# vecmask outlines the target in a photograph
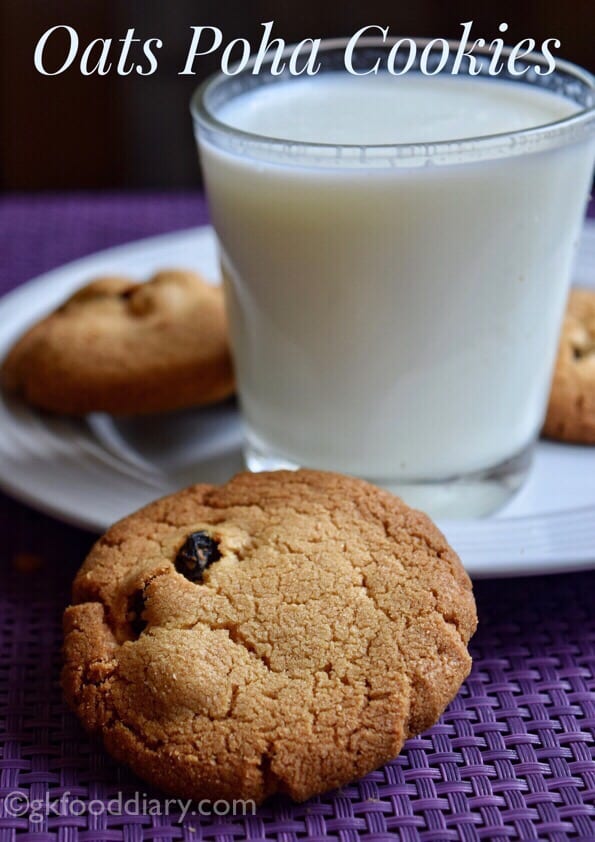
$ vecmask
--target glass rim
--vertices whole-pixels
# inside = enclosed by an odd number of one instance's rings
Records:
[[[595,125],[595,103],[560,119],[536,126],[513,131],[427,142],[369,144],[363,143],[329,143],[273,137],[239,129],[220,120],[208,107],[207,96],[219,86],[247,75],[258,79],[258,74],[250,74],[257,57],[253,55],[239,73],[228,75],[219,70],[206,78],[195,90],[190,100],[190,111],[197,131],[203,128],[239,141],[245,147],[267,148],[278,153],[290,149],[294,155],[302,152],[309,157],[318,154],[326,158],[333,150],[338,154],[393,158],[412,159],[421,157],[432,158],[442,155],[443,163],[472,152],[471,157],[499,157],[499,153],[510,154],[513,146],[517,155],[527,147],[535,147],[548,138],[558,138],[563,144],[563,136]],[[557,58],[555,68],[550,75],[564,74],[583,84],[589,90],[595,93],[595,76],[577,64]],[[387,49],[406,36],[392,36],[385,39],[375,36],[358,39],[358,47]],[[322,39],[319,52],[327,52],[344,48],[351,39],[345,38]],[[546,66],[546,59],[536,52],[518,59],[536,65]],[[412,37],[409,39],[422,49],[437,38]],[[524,76],[505,78],[515,84],[532,85]],[[475,56],[492,56],[487,46],[472,50]],[[282,51],[281,58],[288,57],[298,44],[290,44]],[[450,50],[458,48],[461,42],[455,39],[440,39],[447,42]],[[445,70],[428,76],[447,75],[453,77],[470,74],[451,74]],[[499,80],[501,75],[480,74],[481,78]],[[509,56],[513,48],[503,47],[501,58]],[[272,58],[267,58],[262,66],[266,69],[272,62]],[[280,75],[274,79],[285,80],[287,76]],[[538,78],[547,78],[545,73]]]

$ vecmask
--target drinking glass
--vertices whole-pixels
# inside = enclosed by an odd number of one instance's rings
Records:
[[[543,419],[572,265],[592,176],[595,147],[594,84],[590,73],[560,60],[550,75],[537,74],[538,56],[529,56],[523,76],[488,75],[489,52],[479,50],[480,77],[494,84],[506,77],[512,84],[552,90],[576,105],[576,113],[553,123],[510,133],[436,142],[376,145],[315,143],[261,136],[230,127],[220,115],[224,105],[257,87],[298,83],[296,77],[272,74],[267,64],[254,76],[249,65],[235,76],[214,75],[195,92],[191,106],[212,220],[217,235],[245,433],[245,461],[251,470],[302,466],[346,472],[390,488],[435,515],[458,517],[483,515],[501,506],[523,482]],[[395,39],[362,39],[353,56],[356,69],[384,63]],[[346,40],[322,42],[320,72],[308,83],[314,86],[328,73],[347,73],[343,63]],[[418,38],[418,57],[427,41]],[[452,60],[440,72],[449,74]]]

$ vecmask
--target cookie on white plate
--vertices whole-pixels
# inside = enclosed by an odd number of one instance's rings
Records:
[[[1,375],[2,384],[6,390],[20,395],[30,404],[49,412],[80,415],[92,412],[104,412],[120,415],[153,413],[209,404],[227,397],[235,390],[222,290],[207,283],[192,271],[167,270],[158,273],[142,285],[122,277],[106,277],[95,280],[75,293],[57,310],[33,326],[18,340],[3,363]]]
[[[570,293],[561,335],[543,434],[552,439],[583,444],[595,444],[595,290],[574,288]]]

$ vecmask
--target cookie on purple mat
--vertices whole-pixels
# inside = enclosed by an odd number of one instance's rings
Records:
[[[116,524],[96,544],[74,582],[73,603],[66,611],[63,685],[67,699],[88,729],[101,734],[108,750],[146,780],[176,795],[192,798],[262,799],[281,791],[299,801],[364,775],[397,755],[406,738],[433,725],[471,668],[467,645],[477,623],[470,581],[446,540],[426,516],[405,506],[398,498],[363,481],[331,473],[303,471],[241,474],[221,487],[198,485],[157,501]]]

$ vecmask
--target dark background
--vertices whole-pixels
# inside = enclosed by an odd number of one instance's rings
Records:
[[[505,39],[512,44],[524,37],[535,37],[538,47],[545,38],[558,37],[563,45],[556,54],[595,71],[595,0],[520,2],[501,0],[479,3],[432,0],[401,2],[397,0],[282,2],[270,0],[246,0],[242,2],[177,0],[0,0],[0,190],[120,188],[179,188],[197,185],[199,178],[187,101],[202,76],[219,68],[219,54],[197,60],[197,77],[178,77],[191,40],[190,25],[213,25],[223,29],[224,43],[239,35],[258,45],[264,21],[275,20],[274,34],[291,42],[310,37],[349,35],[368,24],[390,25],[391,34],[459,37],[461,21],[474,20],[473,36],[489,39],[499,36],[497,26],[504,20],[510,25]],[[159,53],[159,70],[152,76],[82,76],[76,63],[61,76],[43,77],[34,69],[33,54],[37,41],[48,28],[65,23],[77,29],[82,47],[96,37],[122,38],[131,26],[139,38],[160,37],[165,44]]]

